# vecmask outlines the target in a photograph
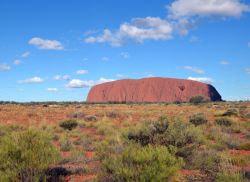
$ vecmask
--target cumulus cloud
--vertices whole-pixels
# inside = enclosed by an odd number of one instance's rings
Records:
[[[97,80],[95,84],[99,84],[109,82],[114,81],[114,79],[109,79],[101,77],[98,81]]]
[[[168,40],[174,37],[175,34],[179,34],[184,36],[187,35],[192,28],[197,26],[198,22],[197,20],[206,17],[215,17],[224,18],[239,17],[245,12],[249,12],[250,8],[247,4],[242,2],[239,0],[174,0],[171,4],[167,5],[168,13],[167,18],[153,17],[138,18],[134,18],[129,22],[125,22],[120,24],[119,28],[115,30],[105,29],[101,35],[89,36],[85,39],[85,43],[107,43],[111,45],[116,47],[121,46],[128,40],[132,40],[136,42],[142,43],[146,40],[153,40],[157,41],[162,40]]]
[[[26,80],[19,80],[18,83],[23,84],[28,83],[26,84],[39,83],[45,82],[43,81],[45,80],[40,77],[35,76],[35,77],[24,79]]]
[[[11,67],[10,66],[6,64],[1,64],[0,62],[0,71],[7,71],[11,69]]]
[[[18,59],[14,61],[15,66],[16,65],[20,65],[21,64],[21,60]]]
[[[22,58],[26,58],[30,56],[30,52],[27,51],[25,52],[21,55]]]
[[[201,82],[209,84],[211,84],[215,81],[213,79],[206,77],[189,77],[186,79],[191,80]]]
[[[82,75],[90,73],[87,71],[89,70],[79,70],[75,72],[77,73],[75,74]]]
[[[243,3],[239,0],[205,0],[207,1],[201,0],[176,0],[169,6],[167,6],[168,9],[172,18],[182,18],[199,16],[200,17],[218,16],[221,17],[237,17],[241,16],[244,12],[246,12],[250,10],[249,6]]]
[[[66,86],[70,88],[83,88],[90,87],[94,85],[94,81],[90,80],[84,80],[76,79],[72,79]]]
[[[94,36],[87,37],[85,40],[86,43],[108,43],[112,45],[113,46],[120,46],[128,39],[133,40],[137,42],[143,42],[146,40],[166,40],[172,38],[172,35],[173,29],[170,23],[166,20],[162,19],[158,17],[147,17],[145,18],[136,18],[132,19],[130,23],[124,23],[120,25],[119,29],[113,32],[109,29],[105,29],[102,35],[94,37]]]
[[[100,78],[100,79],[96,81],[92,80],[88,80],[72,79],[66,86],[66,87],[71,88],[86,88],[91,87],[95,85],[107,82],[114,81],[113,79]]]
[[[58,92],[58,89],[56,88],[47,88],[46,90],[49,92]]]
[[[30,46],[31,45],[33,45],[40,49],[49,50],[63,50],[64,48],[61,42],[60,42],[56,40],[52,40],[44,39],[37,37],[35,37],[33,38],[29,41]]]
[[[203,69],[195,67],[189,66],[184,66],[183,69],[188,70],[194,72],[198,74],[202,74],[206,72],[203,70]]]
[[[250,74],[250,68],[248,68],[245,70],[247,74]]]
[[[68,75],[55,75],[53,78],[53,80],[58,80],[56,81],[63,80],[70,80],[70,76]]]

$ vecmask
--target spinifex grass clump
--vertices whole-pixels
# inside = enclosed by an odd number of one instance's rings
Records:
[[[189,120],[189,122],[195,125],[196,126],[200,125],[205,124],[208,122],[206,116],[202,113],[197,113],[199,114],[192,115]]]
[[[138,144],[130,144],[121,150],[123,151],[116,153],[109,156],[102,161],[104,173],[108,176],[108,181],[143,181],[154,182],[169,181],[171,177],[175,175],[175,174],[180,168],[182,164],[182,160],[177,158],[172,154],[168,151],[167,147],[161,146],[156,147],[150,145],[143,147]]]
[[[233,124],[232,120],[230,118],[222,117],[223,118],[218,118],[214,121],[219,125],[228,127],[231,126]]]
[[[166,120],[161,120],[161,119],[156,122],[150,123],[145,123],[141,126],[132,130],[128,134],[128,139],[136,142],[144,146],[151,144],[156,145],[162,145],[167,147],[171,149],[175,148],[177,156],[180,156],[186,158],[191,155],[193,150],[200,145],[204,141],[204,137],[200,129],[196,127],[191,124],[180,121],[175,121],[170,123]]]
[[[20,181],[24,182],[29,181],[36,182],[41,181],[45,181],[46,177],[45,178],[45,173],[48,168],[49,164],[55,164],[58,159],[59,154],[52,144],[50,138],[45,133],[36,130],[28,129],[29,130],[17,132],[10,133],[2,138],[0,144],[0,181]]]

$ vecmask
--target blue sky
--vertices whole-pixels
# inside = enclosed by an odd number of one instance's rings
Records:
[[[110,0],[52,0],[23,0],[3,0],[0,4],[0,100],[27,101],[46,101],[50,100],[61,101],[84,101],[91,86],[108,81],[127,78],[139,78],[156,76],[191,79],[209,83],[215,86],[225,100],[250,99],[250,2],[241,0],[146,0],[122,0],[118,1]]]

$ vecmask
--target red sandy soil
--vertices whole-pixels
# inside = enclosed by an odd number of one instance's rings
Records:
[[[179,172],[183,175],[186,176],[190,176],[199,174],[199,170],[191,170],[183,169]]]
[[[89,160],[90,159],[94,157],[94,152],[90,151],[86,151],[88,152],[85,152],[85,158],[86,156]]]

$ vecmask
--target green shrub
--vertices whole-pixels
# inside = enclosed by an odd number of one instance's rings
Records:
[[[132,129],[129,131],[127,136],[129,140],[133,140],[138,143],[139,143],[144,146],[149,144],[153,142],[154,128],[152,127],[153,126],[147,123],[144,123],[142,126],[136,127]]]
[[[218,125],[230,127],[228,126],[231,126],[233,122],[231,122],[233,121],[229,118],[221,117],[223,118],[217,118],[215,121]]]
[[[191,124],[180,121],[176,121],[172,123],[169,123],[164,120],[165,122],[162,121],[158,121],[154,123],[144,123],[142,126],[129,131],[128,136],[128,140],[133,140],[137,143],[139,143],[144,146],[150,144],[164,145],[165,146],[172,149],[175,148],[177,149],[177,155],[183,157],[188,157],[196,147],[204,141],[204,137],[203,134],[199,128],[197,128]]]
[[[153,127],[155,128],[155,132],[159,134],[164,133],[167,129],[169,125],[168,118],[166,116],[162,116],[158,119],[159,120],[153,123]]]
[[[142,125],[129,131],[128,135],[128,139],[131,140],[133,140],[142,145],[144,145],[153,144],[154,142],[153,140],[155,135],[163,134],[168,128],[169,124],[168,120],[166,116],[161,116],[157,121],[153,122],[146,122]]]
[[[205,124],[208,122],[206,117],[203,113],[199,113],[197,114],[196,114],[190,117],[189,122],[195,125],[196,126],[200,125]]]
[[[191,98],[190,98],[189,102],[196,105],[201,103],[205,102],[205,100],[203,96],[195,96]]]
[[[62,121],[59,125],[61,127],[66,130],[70,130],[70,131],[78,126],[78,124],[76,120],[64,120],[66,121]]]
[[[30,130],[18,132],[14,132],[5,136],[1,139],[0,146],[0,181],[28,181],[37,182],[42,179],[45,180],[45,173],[47,169],[50,164],[54,164],[58,160],[57,156],[60,156],[52,144],[50,139],[45,133],[34,130],[28,129]]]
[[[104,172],[104,176],[108,176],[109,180],[107,181],[122,181],[120,182],[131,181],[139,182],[141,181],[154,182],[169,181],[171,177],[175,175],[175,174],[182,164],[182,160],[177,158],[169,152],[167,148],[163,146],[155,147],[149,145],[145,147],[141,147],[140,145],[136,144],[131,144],[121,152],[119,152],[108,157],[102,161],[102,168]]]
[[[219,168],[219,166],[221,159],[220,153],[216,150],[210,149],[207,150],[195,151],[192,158],[190,167],[191,167],[194,169],[198,169],[205,172],[205,173],[214,174],[218,172]]]
[[[180,121],[176,121],[172,123],[171,122],[168,128],[164,134],[155,138],[154,141],[166,146],[173,146],[177,148],[177,155],[186,158],[190,155],[192,154],[193,150],[197,148],[198,146],[204,142],[204,136],[200,129],[188,123],[187,123]]]

